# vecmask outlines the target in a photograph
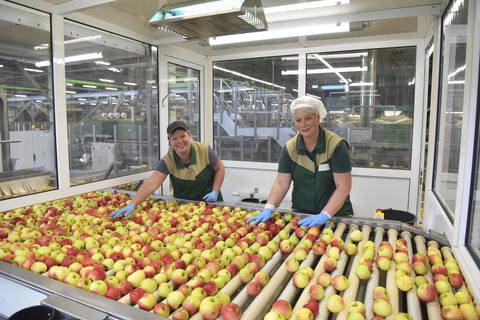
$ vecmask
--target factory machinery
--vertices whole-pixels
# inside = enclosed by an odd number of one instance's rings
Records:
[[[17,297],[52,307],[56,310],[57,318],[104,319],[221,319],[222,315],[227,319],[313,319],[411,319],[435,319],[479,319],[478,310],[452,254],[447,240],[443,237],[397,221],[335,217],[321,228],[304,229],[296,227],[296,222],[305,215],[287,211],[277,214],[268,222],[254,227],[243,222],[258,213],[260,207],[235,208],[223,203],[209,204],[151,197],[139,205],[129,219],[112,220],[107,214],[124,205],[134,191],[105,190],[0,213],[0,273],[2,309],[19,307]],[[71,283],[72,272],[79,276]]]

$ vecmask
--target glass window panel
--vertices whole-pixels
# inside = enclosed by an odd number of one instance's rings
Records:
[[[326,128],[335,132],[344,138],[349,143],[352,165],[356,167],[402,169],[410,169],[411,162],[415,80],[416,47],[400,47],[341,52],[307,54],[307,78],[306,93],[323,99],[328,115],[322,124]]]
[[[466,245],[470,250],[472,254],[477,260],[478,265],[480,262],[480,130],[477,125],[476,153],[475,160],[473,183],[473,193],[472,191],[470,210],[468,220],[468,226],[466,234]],[[480,85],[477,94],[477,111],[480,106]],[[480,119],[477,112],[477,123],[479,123]]]
[[[463,102],[465,78],[467,22],[468,14],[468,0],[457,0],[450,3],[442,18],[442,34],[441,49],[439,99],[440,103],[437,115],[437,134],[435,140],[435,156],[433,188],[449,217],[453,221],[453,213],[455,208],[458,177],[459,158],[463,115]]]
[[[271,57],[225,61],[214,62],[214,143],[215,149],[221,158],[225,160],[251,161],[262,162],[278,162],[281,149],[286,142],[296,133],[294,124],[289,108],[290,102],[298,96],[298,75],[283,75],[284,71],[288,69],[298,69],[298,56],[284,56],[282,57]]]
[[[168,63],[168,89],[169,123],[178,120],[184,121],[192,134],[192,136],[196,141],[200,141],[200,71],[198,70],[178,65],[172,63]]]
[[[65,58],[70,167],[71,184],[73,185],[131,174],[152,169],[159,158],[157,64],[157,51],[156,47],[117,36],[70,22],[65,23]]]
[[[0,200],[26,194],[57,188],[56,152],[55,145],[54,110],[52,83],[52,69],[49,63],[45,64],[39,63],[43,61],[51,62],[51,52],[48,48],[50,43],[50,20],[48,15],[37,13],[31,10],[27,11],[20,10],[0,3],[0,160]],[[44,46],[48,50],[35,50],[35,46]]]

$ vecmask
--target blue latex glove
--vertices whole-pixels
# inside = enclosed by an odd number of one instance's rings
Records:
[[[211,192],[206,194],[202,199],[206,201],[207,202],[213,202],[217,201],[217,200],[219,193],[218,191],[212,190]]]
[[[268,221],[271,217],[273,213],[273,210],[268,208],[264,208],[263,211],[245,222],[248,224],[252,221],[254,226],[260,222],[264,222]]]
[[[128,205],[110,214],[110,216],[116,218],[124,214],[124,217],[128,217],[134,210],[136,206],[135,205],[134,203],[130,202]]]
[[[321,226],[327,222],[330,218],[330,217],[326,212],[322,211],[322,212],[316,215],[311,216],[298,221],[298,225],[308,228],[312,227],[313,226]]]

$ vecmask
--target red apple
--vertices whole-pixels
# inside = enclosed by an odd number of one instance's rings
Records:
[[[424,302],[429,302],[434,301],[437,296],[437,291],[434,284],[426,283],[424,284],[423,284],[418,288],[417,293],[418,297]]]
[[[234,303],[227,303],[222,307],[221,312],[221,316],[223,320],[237,320],[241,319],[242,311],[239,305]]]

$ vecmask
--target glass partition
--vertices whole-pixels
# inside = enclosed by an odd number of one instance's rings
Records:
[[[352,163],[353,167],[401,169],[410,169],[411,165],[415,83],[416,47],[400,47],[340,52],[307,54],[306,93],[322,99],[328,112],[327,117],[321,125],[345,138],[349,144]],[[298,70],[286,70],[284,74],[296,74]]]
[[[465,78],[468,12],[468,0],[456,0],[450,2],[442,18],[442,32],[439,88],[439,105],[437,115],[437,133],[435,139],[435,157],[433,183],[433,190],[450,218],[453,222],[458,179],[458,173],[463,115],[463,103]]]
[[[290,76],[283,75],[283,71],[289,68],[298,69],[298,56],[281,56],[277,57],[271,57],[214,62],[213,98],[214,106],[214,148],[223,160],[253,161],[262,162],[278,162],[281,149],[286,142],[296,133],[294,124],[289,108],[290,102],[298,96],[298,75]]]
[[[65,61],[68,128],[71,184],[73,185],[131,174],[152,169],[159,157],[157,63],[157,48],[149,45],[124,38],[70,22],[65,22]]]
[[[184,121],[195,140],[200,142],[200,71],[192,68],[186,67],[171,63],[168,63],[168,97],[169,119],[169,123],[178,120]]]
[[[50,19],[48,15],[29,10],[24,11],[11,6],[0,4],[0,146],[0,200],[57,188],[57,178],[53,94],[52,85],[51,50],[36,50],[37,46],[43,46],[49,49],[50,39]]]

